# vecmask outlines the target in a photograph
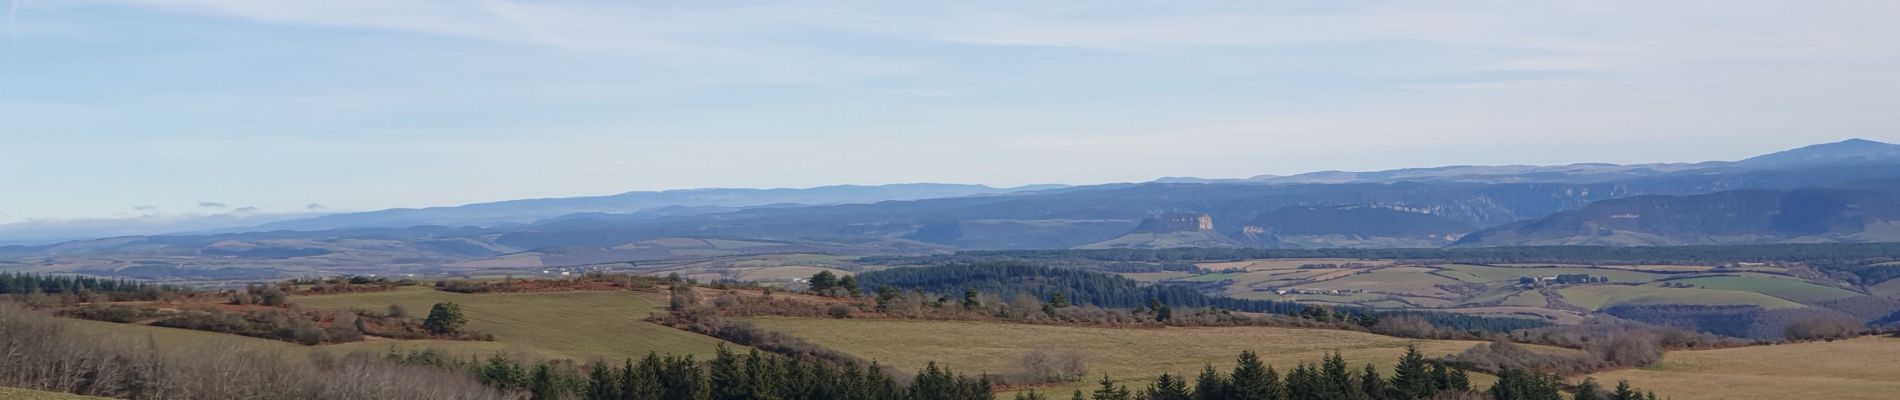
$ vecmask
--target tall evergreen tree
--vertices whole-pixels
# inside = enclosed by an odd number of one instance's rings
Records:
[[[536,365],[532,372],[529,386],[530,400],[558,400],[561,396],[561,392],[555,380],[554,373],[551,366],[546,363],[541,363]]]
[[[1231,398],[1228,394],[1230,390],[1228,381],[1210,364],[1206,364],[1197,379],[1193,393],[1194,399],[1199,400],[1222,400]]]
[[[1228,382],[1231,389],[1230,396],[1241,399],[1256,399],[1277,400],[1285,398],[1285,393],[1278,376],[1270,367],[1265,366],[1253,351],[1243,351],[1236,361],[1236,365]]]
[[[649,352],[649,354],[636,365],[629,359],[626,365],[625,369],[620,378],[621,382],[620,392],[623,399],[632,400],[659,400],[663,394],[660,383],[660,375],[664,365],[657,353]]]
[[[1451,386],[1451,375],[1449,370],[1443,363],[1431,363],[1431,374],[1434,391],[1442,391],[1449,390]]]
[[[1320,398],[1330,400],[1348,400],[1356,390],[1346,362],[1340,353],[1335,352],[1324,359],[1320,368],[1323,383]]]
[[[1152,384],[1145,390],[1145,396],[1146,400],[1192,400],[1185,378],[1178,378],[1168,374],[1164,373]]]
[[[1386,399],[1391,398],[1390,391],[1390,387],[1387,383],[1378,373],[1375,367],[1371,364],[1367,364],[1359,378],[1360,387],[1360,391],[1368,399]]]
[[[1453,369],[1450,375],[1449,385],[1448,389],[1453,391],[1464,392],[1468,392],[1472,390],[1468,373],[1461,369]]]
[[[741,358],[732,352],[724,343],[720,343],[715,350],[715,357],[707,367],[711,392],[710,400],[751,400],[751,386]]]
[[[587,389],[583,398],[587,400],[614,400],[620,398],[619,383],[615,369],[604,361],[597,361],[589,368]]]
[[[1401,397],[1407,399],[1421,399],[1429,397],[1436,393],[1436,388],[1427,365],[1422,355],[1418,351],[1415,345],[1408,345],[1406,351],[1395,367],[1394,376],[1391,383]]]

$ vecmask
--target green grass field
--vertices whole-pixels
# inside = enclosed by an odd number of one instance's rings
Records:
[[[749,281],[785,281],[808,278],[822,271],[829,271],[837,275],[852,275],[847,271],[829,268],[806,266],[774,266],[765,267],[746,272],[741,276],[740,280]]]
[[[406,288],[399,291],[298,297],[291,301],[306,307],[339,309],[358,308],[382,311],[392,304],[400,305],[418,316],[425,315],[434,303],[451,302],[460,304],[469,321],[468,328],[494,334],[496,342],[418,341],[390,341],[353,343],[335,346],[341,349],[358,348],[376,350],[395,346],[405,348],[433,347],[456,353],[487,352],[503,349],[526,352],[552,358],[565,358],[584,361],[597,357],[618,359],[643,356],[649,352],[709,356],[719,340],[642,321],[666,303],[662,294],[619,291],[486,294],[458,294],[422,288]]]
[[[1226,371],[1241,350],[1254,350],[1266,361],[1283,371],[1300,362],[1316,362],[1326,353],[1339,350],[1355,367],[1370,363],[1389,369],[1408,344],[1417,344],[1426,355],[1437,356],[1458,352],[1481,342],[1403,339],[1366,333],[1334,330],[1252,327],[1131,329],[942,321],[764,318],[755,320],[760,326],[793,334],[825,346],[909,371],[919,369],[931,360],[964,373],[1008,373],[1025,353],[1038,349],[1078,351],[1085,354],[1090,376],[1108,375],[1133,386],[1143,385],[1162,373],[1194,375],[1208,362]],[[1065,395],[1080,384],[1040,389],[1048,393]],[[1489,377],[1475,377],[1488,386]]]
[[[1755,305],[1770,309],[1803,308],[1802,304],[1776,297],[1758,293],[1728,290],[1692,288],[1667,288],[1655,286],[1597,285],[1565,287],[1557,290],[1565,301],[1571,304],[1594,310],[1621,305],[1645,305],[1668,304],[1701,305]]]
[[[1760,275],[1748,276],[1719,276],[1672,280],[1671,283],[1688,284],[1710,289],[1743,291],[1759,293],[1801,303],[1814,303],[1850,297],[1860,296],[1859,293],[1837,288],[1818,285],[1790,278],[1771,277]]]
[[[1613,385],[1618,379],[1627,379],[1636,387],[1657,392],[1663,398],[1682,400],[1753,400],[1806,399],[1855,400],[1894,399],[1900,392],[1900,370],[1890,367],[1900,363],[1900,339],[1868,337],[1843,341],[1748,347],[1716,350],[1668,352],[1660,363],[1649,368],[1606,372],[1593,375],[1600,381]]]

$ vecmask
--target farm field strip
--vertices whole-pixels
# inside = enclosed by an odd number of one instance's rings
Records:
[[[1900,370],[1888,367],[1900,363],[1900,339],[1864,337],[1849,340],[1735,348],[1728,349],[1668,352],[1658,364],[1647,368],[1612,371],[1591,375],[1600,381],[1611,383],[1627,378],[1634,386],[1654,391],[1667,398],[1683,400],[1742,400],[1809,399],[1860,400],[1891,399],[1900,389]]]
[[[452,302],[460,304],[469,321],[468,328],[493,334],[496,342],[402,343],[398,346],[451,346],[450,350],[480,351],[495,345],[537,353],[546,357],[585,360],[598,356],[613,360],[642,357],[648,353],[710,355],[719,340],[643,321],[653,312],[661,309],[667,300],[663,294],[622,291],[477,294],[460,294],[421,288],[407,288],[398,291],[295,297],[291,301],[306,307],[338,309],[357,308],[380,311],[395,303],[418,315],[426,314],[433,303]],[[393,341],[348,344],[342,346],[387,346],[397,344]]]

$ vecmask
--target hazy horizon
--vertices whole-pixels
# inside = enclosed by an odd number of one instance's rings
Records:
[[[1186,5],[1143,3],[893,5],[880,3],[628,5],[610,2],[531,2],[120,0],[54,2],[9,1],[0,61],[0,180],[19,189],[0,199],[0,223],[260,215],[367,210],[702,187],[783,187],[930,182],[1004,185],[1138,182],[1173,176],[1220,178],[1461,165],[1691,162],[1735,159],[1853,137],[1894,142],[1896,118],[1881,107],[1900,99],[1900,54],[1885,50],[1900,32],[1888,19],[1900,6],[1880,1],[1790,5],[1772,2],[1723,3],[1721,8],[1632,2],[1411,4],[1397,2]]]

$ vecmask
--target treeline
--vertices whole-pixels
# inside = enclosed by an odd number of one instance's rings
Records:
[[[1495,385],[1482,392],[1474,391],[1467,373],[1424,359],[1415,348],[1408,347],[1389,379],[1382,377],[1371,364],[1355,372],[1340,355],[1335,353],[1316,364],[1301,363],[1284,374],[1263,363],[1255,353],[1242,351],[1230,373],[1222,373],[1209,364],[1194,380],[1164,374],[1145,388],[1133,390],[1116,384],[1105,374],[1097,389],[1087,396],[1080,390],[1074,392],[1070,399],[1117,400],[1344,400],[1490,399],[1497,400],[1564,400],[1562,393],[1564,383],[1561,377],[1517,369],[1504,369]],[[1594,381],[1585,380],[1572,400],[1641,400],[1657,398],[1654,393],[1640,393],[1625,382],[1618,385],[1615,391],[1606,392],[1597,387]],[[1039,400],[1049,398],[1038,394],[1022,394],[1015,397],[1019,400]]]
[[[912,260],[926,260],[935,263],[977,261],[1082,259],[1103,261],[1175,262],[1237,261],[1255,259],[1331,258],[1366,259],[1439,260],[1452,262],[1501,263],[1577,263],[1600,262],[1646,264],[1715,264],[1741,262],[1787,261],[1831,264],[1880,262],[1900,260],[1900,243],[1828,243],[1824,244],[1785,244],[1653,247],[1553,246],[1458,248],[1407,248],[1387,249],[1375,248],[1275,249],[1213,248],[964,251],[951,255],[916,258],[890,257],[870,259],[882,263],[902,263]]]
[[[144,301],[155,300],[169,292],[175,292],[181,289],[129,280],[70,275],[50,275],[27,273],[0,272],[0,295],[25,295],[32,294],[89,296],[105,296],[101,298],[83,298],[78,301]]]
[[[872,362],[868,367],[855,363],[822,363],[753,350],[742,355],[721,344],[712,359],[701,362],[690,356],[663,356],[651,353],[641,359],[610,363],[598,360],[584,367],[565,360],[525,362],[497,354],[484,360],[457,360],[431,350],[403,353],[392,352],[388,358],[400,362],[462,372],[478,381],[506,391],[526,394],[529,399],[653,400],[993,400],[993,384],[985,377],[967,377],[931,363],[902,383],[884,367]]]
[[[1493,317],[1446,313],[1422,312],[1378,313],[1351,307],[1322,307],[1291,302],[1245,299],[1208,295],[1195,288],[1167,284],[1143,285],[1121,276],[1068,268],[1057,268],[1018,262],[989,262],[974,264],[956,264],[932,267],[897,268],[858,274],[856,279],[864,291],[873,292],[884,286],[937,293],[990,293],[1005,299],[1023,295],[1042,300],[1059,296],[1072,304],[1086,304],[1109,308],[1157,308],[1156,304],[1176,309],[1213,309],[1286,315],[1345,321],[1374,327],[1382,317],[1410,316],[1425,320],[1442,329],[1461,331],[1500,332],[1547,326],[1546,322],[1528,319]]]
[[[147,341],[117,340],[106,336],[71,331],[65,323],[12,303],[0,302],[0,367],[0,386],[129,399],[432,399],[512,399],[516,396],[491,388],[465,375],[450,371],[391,362],[376,355],[361,353],[338,356],[317,352],[308,357],[286,356],[273,349],[161,347]]]

